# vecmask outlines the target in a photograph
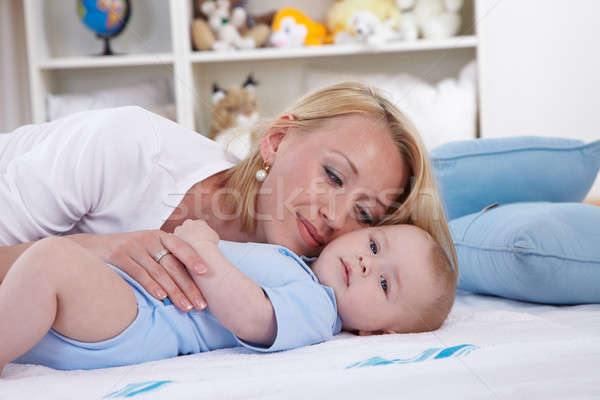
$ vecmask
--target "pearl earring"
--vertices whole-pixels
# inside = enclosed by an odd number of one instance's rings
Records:
[[[255,176],[257,181],[262,182],[266,179],[268,171],[269,171],[269,165],[265,164],[263,168],[264,169],[260,169],[257,171]]]

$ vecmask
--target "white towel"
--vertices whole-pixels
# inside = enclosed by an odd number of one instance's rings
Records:
[[[449,317],[440,330],[427,333],[358,337],[344,333],[326,343],[274,354],[255,354],[241,348],[221,350],[132,366],[89,371],[56,371],[45,367],[8,364],[0,381],[0,399],[70,399],[131,397],[137,399],[299,398],[410,398],[421,397],[502,399],[507,398],[600,398],[600,305],[560,306],[539,305],[459,292],[456,303]]]

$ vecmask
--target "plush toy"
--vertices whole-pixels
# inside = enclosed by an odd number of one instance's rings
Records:
[[[194,19],[191,25],[191,36],[194,49],[199,50],[211,50],[216,40],[214,31],[209,24],[210,15],[205,14],[203,8],[208,12],[214,12],[214,8],[224,9],[225,4],[221,5],[217,2],[210,0],[195,0],[194,5]],[[238,1],[229,5],[229,14],[241,14],[240,8],[246,13],[246,17],[242,24],[238,21],[239,27],[237,28],[242,37],[253,39],[255,47],[261,47],[267,44],[270,34],[270,26],[275,13],[273,12],[261,15],[250,15],[245,10],[248,1]],[[210,4],[204,7],[205,2]]]
[[[257,47],[262,47],[268,44],[271,33],[271,25],[276,12],[274,11],[258,15],[247,14],[246,26],[242,27],[240,30],[243,36],[253,38]],[[236,6],[246,8],[247,4],[247,0],[241,0],[236,3]]]
[[[213,84],[211,129],[209,137],[219,143],[223,144],[232,154],[241,159],[245,158],[256,143],[251,136],[250,128],[258,122],[259,116],[258,108],[255,93],[255,88],[257,84],[251,73],[241,86],[233,86],[226,89],[222,89],[215,83]]]
[[[421,36],[428,39],[437,39],[450,37],[456,35],[460,29],[461,19],[459,12],[462,7],[463,0],[396,0],[398,6],[403,12],[403,18],[400,25],[400,32],[403,39],[408,40],[414,40]]]
[[[301,47],[305,45],[309,46],[322,45],[327,37],[327,28],[322,24],[313,21],[299,10],[292,8],[283,8],[276,13],[273,21],[270,42],[274,47],[289,48]]]
[[[265,46],[268,42],[271,32],[270,26],[267,24],[257,24],[251,28],[243,29],[241,30],[245,32],[243,37],[251,38],[254,42],[256,47],[261,47]]]
[[[399,37],[397,32],[393,27],[395,22],[391,19],[382,22],[375,14],[370,11],[363,10],[354,12],[350,17],[348,21],[346,30],[340,31],[334,38],[334,42],[337,44],[354,43],[358,42],[374,46],[378,46]]]
[[[327,27],[332,35],[333,41],[337,43],[358,42],[363,42],[377,44],[396,37],[396,29],[399,24],[401,16],[401,12],[394,0],[342,0],[336,2],[328,11],[326,21]],[[336,37],[341,34],[340,38]]]
[[[211,50],[216,39],[208,23],[205,19],[199,18],[195,18],[191,25],[191,38],[194,49],[200,51]]]
[[[212,46],[213,50],[224,51],[238,49],[248,49],[256,47],[256,43],[252,38],[244,37],[240,34],[239,30],[245,23],[247,16],[246,11],[241,7],[230,8],[230,0],[217,0],[215,1],[204,1],[201,6],[201,10],[208,18],[208,22],[214,33],[215,33],[216,39]]]

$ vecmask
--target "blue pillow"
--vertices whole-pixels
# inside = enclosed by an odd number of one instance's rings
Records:
[[[453,219],[478,211],[487,205],[496,202],[503,204],[518,202],[537,201],[566,202],[582,202],[592,185],[600,167],[600,140],[588,144],[572,139],[523,136],[519,137],[480,139],[452,142],[440,146],[430,152],[447,217]]]
[[[498,206],[451,221],[450,226],[457,252],[460,274],[458,287],[471,292],[495,295],[525,301],[554,304],[600,303],[600,207],[581,203],[557,203],[538,202],[534,203],[517,203]]]

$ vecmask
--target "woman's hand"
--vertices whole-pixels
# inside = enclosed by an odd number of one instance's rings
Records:
[[[189,273],[201,274],[206,271],[206,267],[194,249],[185,241],[158,229],[125,233],[101,235],[72,235],[72,238],[106,261],[116,266],[128,274],[153,296],[160,300],[168,296],[172,303],[183,311],[189,311],[194,307],[200,310],[206,308],[207,303]],[[161,257],[158,264],[153,258],[156,254],[165,249],[172,252]]]

